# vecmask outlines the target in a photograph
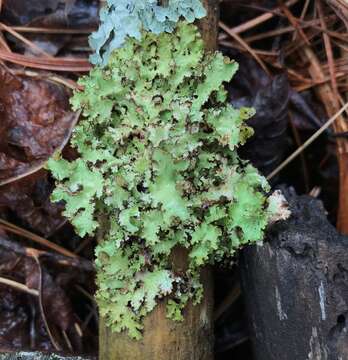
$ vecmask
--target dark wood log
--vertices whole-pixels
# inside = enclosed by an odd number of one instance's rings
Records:
[[[348,305],[348,237],[339,235],[335,229],[327,220],[322,203],[308,196],[297,196],[292,192],[289,199],[292,215],[288,221],[276,225],[269,231],[266,243],[262,246],[253,246],[243,251],[241,262],[242,281],[246,302],[246,308],[249,319],[249,328],[256,360],[348,360],[348,334],[347,327]]]

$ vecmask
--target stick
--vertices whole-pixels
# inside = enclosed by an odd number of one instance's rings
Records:
[[[0,283],[6,285],[7,285],[13,288],[31,295],[38,297],[39,295],[39,294],[38,290],[28,288],[27,286],[23,284],[6,278],[0,277]]]
[[[317,131],[300,147],[282,163],[266,177],[269,180],[275,176],[277,174],[284,168],[293,160],[313,142],[328,128],[329,128],[342,113],[348,109],[348,102],[332,117]]]

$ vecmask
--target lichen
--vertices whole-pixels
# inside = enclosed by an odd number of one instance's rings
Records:
[[[76,93],[72,99],[73,109],[83,109],[83,117],[74,131],[71,143],[79,153],[79,159],[68,161],[57,156],[50,160],[48,165],[57,181],[52,200],[65,202],[65,213],[81,236],[92,235],[101,227],[105,236],[96,249],[96,259],[98,291],[96,295],[101,314],[113,331],[127,331],[132,338],[140,339],[142,328],[142,320],[156,305],[159,299],[168,297],[168,316],[175,320],[182,320],[182,310],[188,301],[199,302],[203,293],[198,271],[204,266],[225,260],[231,260],[239,248],[249,243],[260,241],[271,214],[268,210],[269,183],[249,163],[238,158],[236,149],[254,133],[244,122],[253,114],[253,110],[245,108],[237,109],[226,102],[227,95],[223,83],[231,80],[239,65],[219,53],[205,54],[201,38],[196,26],[181,21],[173,34],[144,32],[140,40],[128,38],[124,46],[113,53],[106,67],[94,67],[89,75],[79,80],[84,90]],[[170,255],[175,247],[187,248],[189,267],[184,273],[176,273]]]
[[[99,29],[91,35],[89,41],[91,48],[95,51],[90,59],[93,64],[105,66],[108,62],[110,54],[116,49],[123,46],[128,37],[134,38],[140,41],[142,29],[157,34],[164,32],[173,32],[179,19],[183,18],[190,22],[205,16],[206,12],[200,0],[168,0],[165,6],[159,5],[157,0],[107,0],[105,7],[101,10],[100,17],[101,23]]]

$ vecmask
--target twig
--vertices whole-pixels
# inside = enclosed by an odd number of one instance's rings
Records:
[[[306,192],[310,191],[309,190],[309,172],[308,172],[306,159],[303,153],[300,154],[303,175]],[[299,134],[298,130],[294,124],[293,117],[293,115],[291,111],[289,111],[289,121],[293,136],[297,146],[300,147],[302,144]]]
[[[84,320],[82,325],[82,329],[80,330],[85,331],[88,325],[91,320],[95,315],[95,313],[94,315],[95,309],[90,307],[89,306],[89,310],[90,310],[88,314]]]
[[[2,219],[0,219],[0,227],[1,227],[5,230],[13,233],[27,238],[31,240],[55,251],[68,257],[72,258],[76,258],[78,256],[77,255],[70,251],[58,245],[27,230],[21,228],[17,226]]]
[[[311,0],[306,0],[302,10],[301,12],[300,19],[301,20],[303,21],[308,10]],[[292,41],[295,41],[297,36],[297,32],[294,32],[292,39]]]
[[[327,77],[323,79],[322,80],[305,84],[303,84],[294,87],[296,91],[301,92],[309,89],[313,87],[319,86],[326,83],[331,81],[331,77]],[[339,79],[344,78],[344,80],[347,76],[347,74],[345,73],[340,73],[336,72],[336,78]]]
[[[297,30],[292,26],[288,26],[278,29],[272,30],[246,37],[245,38],[244,40],[248,42],[252,42],[262,40],[271,37],[277,36],[288,33],[294,32]],[[320,23],[320,19],[316,19],[308,21],[307,21],[300,24],[298,25],[303,29],[315,26],[315,25]],[[332,16],[331,19],[333,18]]]
[[[327,33],[323,32],[323,37],[325,49],[328,61],[329,71],[331,80],[332,88],[335,97],[337,102],[338,97],[337,80],[336,82],[335,65],[334,60],[333,51],[331,43],[330,38]],[[322,5],[320,0],[317,3],[317,7],[321,25],[324,29],[327,29],[326,23],[324,19],[324,15]]]
[[[75,330],[79,337],[82,338],[83,336],[83,332],[80,326],[76,321],[74,324],[74,326]]]
[[[95,269],[92,263],[88,260],[78,257],[73,258],[58,254],[40,250],[40,257],[46,257],[51,260],[62,266],[76,267],[82,269],[86,271],[94,272]],[[31,248],[25,247],[15,242],[11,241],[4,237],[0,235],[0,247],[7,250],[15,253],[22,256],[27,256],[34,250]]]
[[[23,284],[6,278],[0,277],[0,283],[11,287],[18,290],[34,296],[39,296],[39,294],[38,290],[28,288],[27,286]]]
[[[86,237],[86,239],[84,239],[74,251],[75,254],[78,254],[84,250],[86,246],[87,246],[95,239],[92,237]]]
[[[79,285],[75,285],[75,288],[89,300],[91,301],[93,305],[96,305],[96,301],[94,297],[89,293],[81,286]]]
[[[26,70],[18,70],[16,69],[12,72],[16,75],[24,76],[22,75],[24,75],[28,77],[38,78],[42,80],[44,78],[50,81],[63,85],[72,90],[81,90],[84,88],[79,85],[74,80],[65,78],[64,77],[53,74],[45,74],[45,73]]]
[[[31,256],[35,261],[38,267],[39,275],[39,287],[38,291],[39,295],[38,295],[40,311],[46,330],[52,344],[56,350],[57,351],[61,351],[62,349],[60,345],[58,343],[54,338],[49,326],[45,313],[43,303],[43,277],[42,270],[39,258],[39,254],[34,251],[32,251]]]
[[[240,296],[241,294],[241,289],[239,281],[232,289],[222,302],[218,307],[214,314],[214,321],[216,321],[233,305]]]
[[[239,34],[246,31],[251,29],[273,18],[275,15],[280,14],[280,12],[277,8],[276,10],[267,12],[255,18],[237,26],[230,30],[236,34]],[[290,0],[285,3],[286,6],[291,6],[297,3],[299,1],[297,0]]]
[[[0,28],[8,32],[22,42],[37,52],[49,58],[54,58],[53,56],[42,49],[34,43],[23,36],[14,30],[10,27],[2,23],[0,23]]]
[[[70,29],[50,28],[37,27],[17,26],[11,26],[11,29],[20,33],[34,33],[55,34],[72,34],[70,35],[79,34],[89,34],[96,30],[96,28],[84,29]]]
[[[0,59],[14,63],[20,65],[33,68],[40,69],[55,71],[70,72],[86,72],[90,71],[92,67],[90,63],[86,60],[82,60],[71,58],[42,58],[30,56],[27,56],[15,53],[10,53],[4,50],[0,50]]]
[[[73,348],[70,340],[65,330],[62,330],[62,334],[65,341],[67,345],[70,352],[73,352]]]
[[[10,47],[8,45],[5,39],[2,31],[0,31],[0,44],[3,49],[11,53],[12,51]]]
[[[288,8],[283,2],[282,0],[279,0],[280,6],[281,9],[290,22],[294,27],[297,31],[301,37],[308,46],[310,45],[310,43],[306,35],[301,27],[299,26],[298,21],[293,15]]]
[[[93,317],[94,317],[95,323],[97,328],[98,328],[99,322],[99,317],[98,312],[96,307],[92,307],[88,305],[86,307],[88,308],[90,312],[89,313],[86,317],[82,324],[82,328],[80,328],[84,331],[86,330],[89,323],[92,318]]]
[[[339,170],[339,206],[337,219],[337,227],[339,231],[345,234],[348,234],[348,197],[346,196],[348,187],[348,143],[347,139],[341,138],[337,138],[336,142],[337,146],[337,155]],[[329,83],[325,83],[316,87],[316,92],[319,98],[325,107],[328,116],[332,116],[341,108],[340,97],[336,97],[332,88]],[[308,46],[304,46],[303,51],[301,55],[308,64],[308,72],[314,80],[322,80],[326,78],[319,58],[314,52],[312,48]],[[332,124],[335,133],[341,133],[347,131],[348,129],[346,118],[342,115]]]
[[[300,147],[291,155],[284,161],[273,171],[267,176],[268,181],[269,180],[275,176],[277,174],[284,168],[312,143],[328,128],[341,116],[343,112],[345,112],[348,108],[348,102],[332,117],[318,130]]]
[[[261,59],[254,51],[241,37],[222,22],[220,21],[218,26],[222,29],[235,40],[243,46],[254,58],[259,64],[266,73],[266,74],[270,75],[270,73],[268,69],[264,63]]]
[[[301,50],[300,51],[304,49],[304,47],[308,47],[303,40],[303,39],[299,38],[298,41],[293,42],[286,46],[284,50],[285,56],[288,57],[297,50]],[[305,35],[310,42],[311,46],[315,46],[316,44],[313,40],[314,38],[322,32],[322,31],[320,28],[319,30],[314,28],[314,30],[310,33]]]
[[[219,43],[220,45],[228,47],[238,49],[239,51],[246,52],[250,52],[241,45],[240,44],[229,41],[224,40],[220,40]],[[255,54],[263,56],[267,56],[278,57],[280,52],[272,51],[257,49],[252,49]]]

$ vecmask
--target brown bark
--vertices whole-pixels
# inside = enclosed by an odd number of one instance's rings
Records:
[[[212,319],[213,303],[213,297],[212,278],[210,270],[205,270],[202,279],[204,286],[204,297],[201,304],[195,306],[190,303],[184,311],[184,322],[177,322],[166,318],[166,305],[164,301],[157,305],[155,309],[145,318],[143,338],[139,341],[130,339],[127,334],[113,334],[107,326],[101,320],[100,329],[100,354],[99,358],[103,360],[213,360],[213,323]]]
[[[149,315],[145,319],[144,323],[143,338],[139,341],[131,339],[126,333],[120,334],[111,332],[101,318],[99,339],[100,349],[99,359],[104,360],[213,360],[213,298],[214,300],[212,272],[210,268],[206,268],[201,273],[201,279],[204,289],[204,296],[201,303],[195,306],[190,302],[183,311],[184,319],[181,323],[167,318],[166,309],[166,300],[161,301]],[[188,255],[186,250],[182,248],[177,248],[173,250],[171,259],[173,268],[177,274],[186,272],[188,264]]]
[[[208,51],[215,51],[217,48],[218,29],[219,13],[219,0],[203,0],[202,2],[204,6],[207,11],[207,16],[201,20],[200,20],[198,25],[200,29],[205,46]]]

